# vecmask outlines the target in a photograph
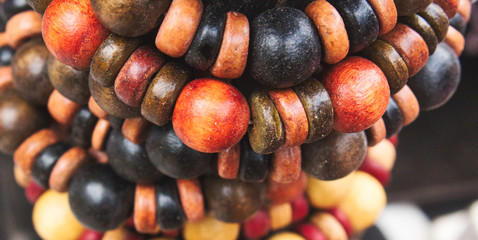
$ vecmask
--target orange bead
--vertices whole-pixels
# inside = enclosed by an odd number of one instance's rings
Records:
[[[83,148],[77,147],[73,147],[66,152],[59,158],[52,171],[50,175],[49,181],[49,185],[51,189],[59,192],[64,192],[68,190],[68,185],[71,179],[75,174],[78,169],[89,161],[90,159],[87,153]]]
[[[107,119],[108,115],[97,103],[93,97],[90,97],[89,101],[88,102],[88,107],[91,112],[97,117],[101,119]]]
[[[303,194],[307,186],[308,179],[306,173],[302,172],[298,179],[294,182],[290,183],[280,183],[273,181],[269,178],[267,184],[267,204],[281,204],[287,202],[291,202],[299,196]]]
[[[465,46],[465,40],[463,35],[457,30],[453,27],[451,25],[448,29],[447,36],[446,34],[445,42],[454,50],[458,57],[459,56],[462,54]]]
[[[269,177],[274,181],[281,183],[291,183],[296,181],[300,177],[301,169],[301,150],[300,146],[290,147],[286,147],[284,146],[279,149],[273,153],[271,171]]]
[[[12,71],[10,66],[3,66],[1,67],[0,68],[0,94],[7,89],[12,88],[13,88],[12,73]]]
[[[457,12],[458,10],[458,2],[461,0],[434,0],[434,3],[438,4],[446,13],[449,19],[453,18]]]
[[[132,142],[136,144],[140,144],[144,143],[148,134],[148,130],[150,125],[150,122],[145,119],[146,118],[140,117],[138,118],[129,118],[124,120],[122,127],[122,133],[125,138]]]
[[[222,151],[217,154],[218,160],[218,174],[221,178],[230,179],[235,179],[237,176],[239,170],[240,162],[240,146],[241,145],[237,144],[235,146],[231,148],[224,151]]]
[[[223,151],[232,147],[239,142],[246,132],[250,117],[250,111],[246,100],[242,94],[234,87],[221,81],[212,79],[198,79],[187,84],[177,99],[173,114],[172,124],[176,134],[181,141],[188,146],[198,151],[212,153]]]
[[[72,122],[74,117],[78,111],[81,107],[81,105],[65,97],[55,89],[51,94],[48,100],[47,106],[50,114],[58,123],[66,125],[70,125]]]
[[[53,131],[49,129],[44,129],[35,133],[25,140],[15,151],[13,157],[16,165],[17,164],[25,171],[29,174],[31,173],[31,168],[35,159],[37,155],[41,152],[48,146],[57,142],[59,139],[58,135]]]
[[[92,133],[91,144],[91,148],[92,148],[99,151],[104,150],[104,148],[107,136],[111,128],[111,125],[109,121],[103,119],[99,119],[95,126],[95,127]]]
[[[272,231],[277,230],[286,227],[292,223],[292,207],[290,203],[283,203],[283,204],[271,206],[268,210],[268,212],[270,219],[270,225]]]
[[[177,185],[180,198],[184,213],[189,221],[196,221],[201,220],[204,216],[205,209],[204,208],[204,200],[201,188],[200,182],[196,179],[191,180],[183,179],[177,179]]]
[[[143,233],[157,234],[160,231],[159,226],[156,222],[156,204],[155,189],[154,185],[143,185],[139,184],[136,186],[133,217],[135,228],[138,232]]]
[[[418,116],[420,112],[420,107],[418,101],[416,97],[412,91],[408,86],[409,85],[405,85],[402,89],[392,96],[394,100],[397,104],[402,114],[403,118],[403,126],[406,126],[415,121]]]
[[[16,14],[11,18],[7,22],[5,30],[6,35],[6,39],[11,47],[16,48],[20,46],[24,41],[37,35],[41,35],[41,23],[42,25],[41,15],[36,12],[31,10],[32,11],[26,11]]]
[[[392,30],[395,26],[397,22],[398,15],[397,10],[395,4],[393,0],[367,0],[370,5],[371,5],[375,12],[379,21],[380,26],[379,35],[382,35],[387,33]]]

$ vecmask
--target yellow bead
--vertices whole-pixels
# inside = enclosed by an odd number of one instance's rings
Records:
[[[205,216],[203,219],[197,222],[191,222],[187,221],[184,226],[183,233],[185,240],[234,240],[238,238],[240,227],[240,223],[226,223],[219,220],[211,216]]]
[[[73,240],[78,239],[84,230],[84,228],[76,218],[71,211],[68,199],[68,193],[59,193],[49,190],[40,197],[35,204],[33,210],[33,224],[36,231],[42,239],[55,240]]]
[[[348,193],[351,186],[353,182],[353,177],[354,173],[352,173],[343,178],[331,181],[325,181],[316,179],[312,177],[309,177],[307,189],[307,193],[310,200],[311,205],[316,208],[326,209],[334,207],[340,203]]]
[[[376,162],[382,166],[385,170],[390,171],[391,171],[394,165],[396,158],[396,149],[394,145],[388,139],[384,139],[379,143],[372,147],[368,147],[367,154],[368,158]]]
[[[340,240],[347,240],[348,238],[347,234],[345,230],[341,224],[334,216],[329,213],[325,212],[320,212],[315,214],[310,218],[310,222],[314,224],[327,238],[327,239]]]
[[[270,240],[306,240],[306,239],[295,233],[287,232],[281,232],[283,233],[278,233],[274,235],[267,239]]]
[[[283,204],[271,206],[268,211],[270,219],[270,222],[271,230],[275,230],[286,227],[292,223],[292,208],[291,204],[287,202]]]
[[[126,229],[122,227],[119,227],[119,228],[105,232],[104,236],[103,236],[102,240],[126,240],[130,238],[131,238],[131,233]]]
[[[371,226],[372,226],[379,214],[386,204],[386,194],[384,189],[380,182],[370,175],[361,171],[357,171],[354,176],[353,183],[350,189],[350,192],[340,204],[339,207],[344,213],[348,217],[354,231],[361,231]]]

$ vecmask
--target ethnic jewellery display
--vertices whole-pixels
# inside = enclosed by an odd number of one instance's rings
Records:
[[[314,1],[176,0],[134,1],[126,0],[29,0],[32,11],[23,1],[7,0],[1,4],[0,64],[0,151],[14,156],[16,181],[26,189],[27,198],[34,204],[33,220],[36,231],[44,239],[260,239],[289,240],[345,239],[358,235],[372,225],[386,202],[384,187],[389,180],[395,159],[397,136],[401,129],[415,120],[421,110],[432,110],[447,102],[458,86],[461,71],[458,58],[464,47],[463,33],[471,13],[471,2],[467,0],[318,0]]]

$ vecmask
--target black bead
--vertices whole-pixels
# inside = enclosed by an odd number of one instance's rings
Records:
[[[408,85],[416,96],[421,110],[433,110],[445,104],[452,96],[455,92],[459,84],[461,75],[461,66],[457,55],[449,46],[444,43],[438,45],[437,49],[433,55],[431,55],[427,63],[416,75],[409,79]]]
[[[251,26],[251,34],[248,71],[253,78],[262,85],[269,88],[282,88],[291,87],[299,84],[311,76],[319,66],[321,55],[321,47],[319,37],[314,25],[306,15],[301,11],[293,8],[284,7],[269,10],[263,13],[253,20]]]
[[[212,66],[216,59],[220,50],[226,21],[226,13],[223,7],[217,4],[207,5],[204,11],[202,18],[193,40],[185,57],[186,63],[194,68],[206,71]]]
[[[180,179],[189,179],[199,177],[208,171],[213,154],[199,152],[190,148],[181,142],[175,133],[171,123],[163,127],[152,127],[146,141],[146,150],[152,164],[162,173],[173,178]]]
[[[261,13],[276,6],[278,0],[202,0],[206,4],[204,5],[219,4],[226,6],[226,11],[234,11],[242,13],[248,17],[251,20]]]
[[[403,116],[397,104],[393,99],[394,98],[390,98],[390,100],[386,110],[383,116],[382,117],[385,124],[386,132],[386,137],[389,138],[400,132],[403,126],[403,120],[404,122]]]
[[[112,131],[108,139],[106,149],[109,161],[109,163],[115,172],[122,178],[135,183],[153,183],[161,179],[163,175],[158,171],[156,169],[150,161],[145,150],[144,144],[139,145],[132,142],[127,139],[118,131]]]
[[[10,65],[12,59],[15,52],[15,50],[9,46],[4,46],[0,48],[0,66],[5,66]]]
[[[108,165],[96,164],[92,164],[81,168],[78,171],[71,181],[69,192],[69,201],[72,211],[78,220],[84,225],[91,229],[98,231],[105,231],[115,229],[129,218],[133,210],[134,196],[134,185],[118,177]]]
[[[253,151],[249,142],[248,138],[244,138],[241,142],[240,163],[239,173],[239,177],[242,181],[249,182],[261,182],[265,180],[268,174],[269,163],[270,155],[259,154]]]
[[[71,131],[70,140],[72,145],[83,147],[85,148],[91,146],[91,140],[92,134],[98,120],[98,118],[86,107],[84,107],[78,111],[74,117],[72,126]]]
[[[170,230],[179,229],[182,225],[185,219],[184,213],[182,207],[179,197],[178,191],[175,180],[167,178],[160,182],[155,185],[156,203],[157,203],[156,218],[159,224],[160,228],[166,230]]]
[[[49,189],[49,179],[55,165],[58,160],[70,147],[67,143],[60,142],[49,146],[44,149],[36,158],[32,166],[32,177],[39,185],[45,189]]]
[[[337,10],[343,18],[350,42],[350,52],[353,53],[360,51],[377,39],[379,32],[379,22],[372,8],[366,0],[328,0]]]
[[[31,8],[28,4],[27,0],[7,0],[2,4],[0,4],[0,16],[6,20],[10,19],[13,16],[18,13],[28,10],[32,9]]]
[[[301,10],[303,10],[312,2],[316,0],[280,0],[278,4],[278,6],[292,7]]]
[[[451,19],[450,20],[450,26],[452,26],[456,29],[462,34],[464,35],[466,32],[467,23],[464,17],[459,13],[458,13]]]
[[[118,130],[121,131],[123,123],[124,123],[124,119],[115,116],[109,115],[108,116],[108,121],[110,122],[111,126],[114,130]]]

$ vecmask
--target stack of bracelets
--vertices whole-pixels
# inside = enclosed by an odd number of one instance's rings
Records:
[[[471,2],[466,0],[256,0],[2,0],[0,4],[0,151],[13,155],[15,179],[25,189],[27,198],[34,204],[33,221],[37,233],[44,239],[156,239],[215,240],[252,239],[289,240],[341,240],[358,236],[372,224],[386,204],[384,186],[388,183],[396,154],[397,135],[403,127],[413,122],[422,111],[438,108],[450,99],[459,84],[461,70],[458,57],[464,49],[464,32],[471,13]]]

